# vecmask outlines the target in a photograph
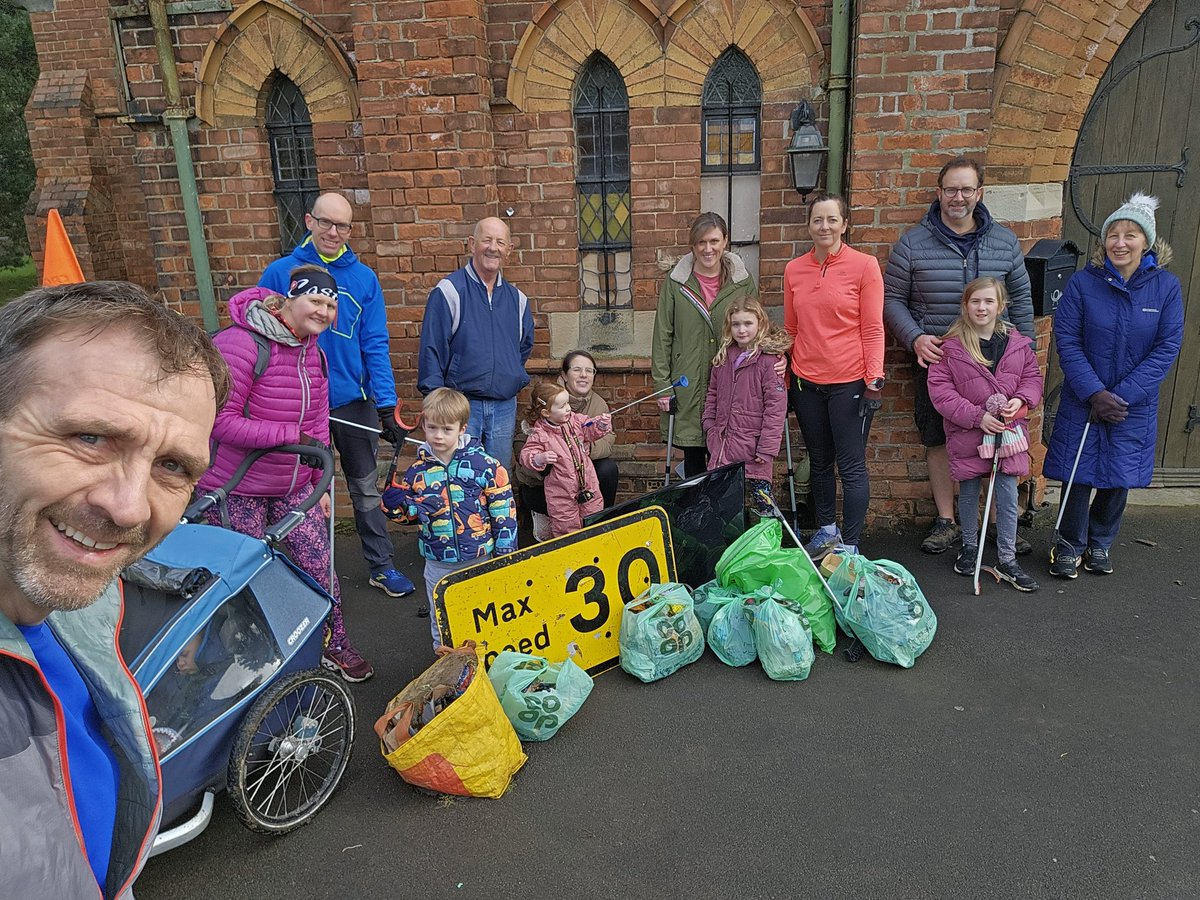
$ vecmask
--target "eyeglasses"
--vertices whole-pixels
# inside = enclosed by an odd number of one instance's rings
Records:
[[[350,234],[352,227],[350,223],[341,223],[321,217],[308,216],[317,226],[316,230],[325,232],[335,228],[338,235],[344,237]]]
[[[570,374],[577,375],[583,374],[588,375],[593,375],[596,373],[596,369],[588,367],[572,366],[567,370]]]
[[[978,187],[940,187],[939,190],[946,195],[950,197],[955,197],[960,196],[967,200],[974,195],[979,189]]]

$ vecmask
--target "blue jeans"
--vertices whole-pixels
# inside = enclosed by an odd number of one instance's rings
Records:
[[[482,442],[487,453],[497,459],[511,476],[511,466],[516,416],[516,397],[506,400],[491,400],[470,398],[470,416],[467,428],[467,432]]]
[[[996,514],[997,556],[1000,563],[1014,562],[1016,556],[1015,548],[1018,515],[1017,476],[996,472],[993,502]],[[958,510],[959,521],[962,531],[962,542],[964,547],[978,547],[980,488],[984,478],[976,477],[959,483]]]
[[[1062,517],[1059,535],[1059,544],[1070,547],[1074,556],[1079,557],[1088,547],[1106,550],[1111,549],[1120,528],[1128,496],[1128,489],[1122,488],[1095,489],[1095,496],[1093,500],[1091,486],[1077,482],[1072,485]]]
[[[437,614],[434,602],[434,593],[436,585],[443,577],[468,566],[485,560],[489,557],[481,557],[464,562],[446,563],[429,560],[425,560],[424,577],[427,591],[430,627],[433,648],[435,652],[443,642],[437,620]]]

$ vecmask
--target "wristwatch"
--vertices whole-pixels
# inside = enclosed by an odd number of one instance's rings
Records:
[[[880,391],[883,389],[885,382],[885,378],[881,375],[872,381],[866,383],[866,389],[874,391]]]

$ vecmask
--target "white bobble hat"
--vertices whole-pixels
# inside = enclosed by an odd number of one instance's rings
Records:
[[[1154,246],[1157,237],[1156,230],[1155,212],[1161,203],[1158,198],[1139,191],[1134,194],[1105,220],[1101,232],[1102,239],[1106,237],[1110,227],[1114,222],[1124,220],[1132,221],[1140,227],[1147,239],[1147,250]]]

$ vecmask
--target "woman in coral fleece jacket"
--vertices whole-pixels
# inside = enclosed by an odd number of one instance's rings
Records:
[[[317,339],[336,317],[338,290],[332,275],[319,266],[303,266],[291,271],[288,298],[261,287],[240,292],[228,301],[232,325],[214,335],[214,341],[230,369],[232,386],[229,398],[217,416],[212,434],[213,463],[196,487],[200,493],[225,483],[250,451],[288,443],[329,444],[328,382]],[[218,507],[206,513],[210,524],[221,524],[260,539],[269,523],[274,523],[309,497],[320,478],[320,471],[306,465],[294,454],[268,454],[255,463],[228,499],[228,518],[223,524]],[[348,640],[343,623],[338,580],[330,581],[330,550],[327,519],[331,512],[327,494],[283,541],[291,559],[322,586],[328,586],[335,603],[326,624],[326,648],[322,663],[349,681],[363,681],[374,672]],[[267,349],[267,365],[256,375],[261,345]]]
[[[812,490],[819,529],[805,547],[815,560],[834,549],[856,553],[869,499],[869,484],[865,456],[866,441],[884,382],[883,281],[877,259],[848,247],[842,240],[848,227],[848,209],[844,198],[819,191],[809,207],[808,228],[814,248],[786,265],[784,280],[785,329],[792,337],[791,367],[797,381],[791,398],[810,457]],[[835,462],[843,488],[843,527],[837,528]]]

